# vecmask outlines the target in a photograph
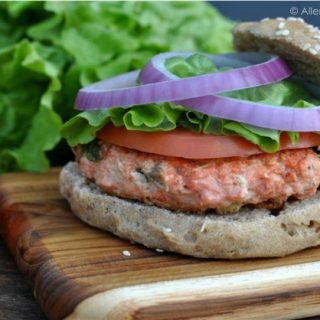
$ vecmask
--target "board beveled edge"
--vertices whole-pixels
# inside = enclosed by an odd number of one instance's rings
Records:
[[[18,268],[32,288],[34,296],[47,317],[51,320],[56,320],[63,319],[71,313],[79,303],[97,292],[97,290],[77,284],[65,276],[62,271],[54,266],[53,259],[48,251],[42,243],[41,238],[28,219],[28,215],[32,214],[23,209],[25,203],[17,201],[12,202],[10,198],[12,191],[7,192],[5,185],[5,175],[0,178],[0,233],[16,263]],[[39,249],[35,254],[34,249],[31,255],[28,251],[34,246]],[[52,189],[50,182],[48,185],[50,190]],[[37,207],[41,212],[41,208],[37,203]],[[33,203],[28,201],[29,206]],[[42,209],[45,210],[45,204]],[[54,173],[58,170],[54,169]]]
[[[320,314],[320,262],[312,262],[298,265],[277,267],[252,271],[247,271],[230,274],[181,280],[164,281],[155,283],[115,289],[100,293],[83,300],[65,320],[139,320],[148,320],[226,319],[290,319],[316,316]]]

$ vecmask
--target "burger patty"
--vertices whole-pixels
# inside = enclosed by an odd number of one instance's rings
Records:
[[[83,175],[92,181],[103,191],[109,194],[124,198],[138,200],[172,210],[202,213],[214,209],[217,213],[224,214],[236,212],[244,205],[252,205],[272,209],[281,208],[289,197],[300,200],[314,195],[320,183],[320,161],[318,155],[311,149],[286,150],[272,154],[263,154],[242,158],[238,157],[221,159],[197,160],[169,157],[146,153],[100,142],[99,143],[98,155],[99,161],[87,156],[81,147],[74,148],[80,171]]]

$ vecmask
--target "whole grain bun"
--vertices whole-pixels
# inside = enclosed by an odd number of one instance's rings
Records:
[[[320,31],[316,27],[307,24],[301,19],[291,18],[287,19],[281,18],[275,19],[266,19],[259,22],[249,22],[241,23],[235,27],[233,31],[234,39],[234,47],[239,51],[259,51],[277,54],[286,59],[295,74],[304,79],[316,84],[320,84]]]
[[[244,208],[239,213],[225,216],[213,214],[202,216],[196,214],[174,213],[168,210],[134,201],[121,199],[101,192],[95,185],[87,181],[80,173],[76,163],[70,163],[63,168],[60,177],[60,189],[63,196],[69,201],[72,211],[82,220],[90,225],[113,233],[120,237],[143,244],[148,247],[166,250],[197,257],[210,258],[222,258],[233,259],[238,258],[283,256],[310,247],[320,245],[320,193],[305,201],[288,203],[284,209],[276,216],[266,209],[252,209]]]

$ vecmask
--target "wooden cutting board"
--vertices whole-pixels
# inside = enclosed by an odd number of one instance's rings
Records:
[[[35,296],[49,319],[106,319],[110,320],[137,319],[159,320],[166,319],[289,319],[320,315],[320,248],[308,250],[280,259],[257,259],[238,261],[224,261],[197,259],[169,253],[161,253],[120,239],[110,234],[87,226],[74,217],[67,204],[60,195],[58,189],[58,179],[59,169],[54,169],[45,174],[14,173],[0,177],[0,231],[19,267],[33,287]],[[130,251],[130,256],[123,255],[124,250]]]

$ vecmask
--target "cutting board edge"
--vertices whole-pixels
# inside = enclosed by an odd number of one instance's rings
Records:
[[[320,314],[320,261],[289,266],[285,266],[206,277],[158,282],[154,283],[114,289],[96,294],[82,301],[65,320],[100,320],[104,319],[113,320],[124,319],[132,320],[141,319],[155,320],[178,319],[198,319],[200,315],[202,319],[244,319],[287,319],[316,316]],[[292,307],[292,302],[297,299],[304,300],[304,305],[298,304],[296,309]],[[186,308],[180,311],[176,319],[174,314],[176,309],[182,307]],[[270,304],[266,314],[266,304]],[[303,283],[304,288],[300,290]],[[271,303],[277,301],[276,305]],[[302,278],[301,274],[306,274]]]

